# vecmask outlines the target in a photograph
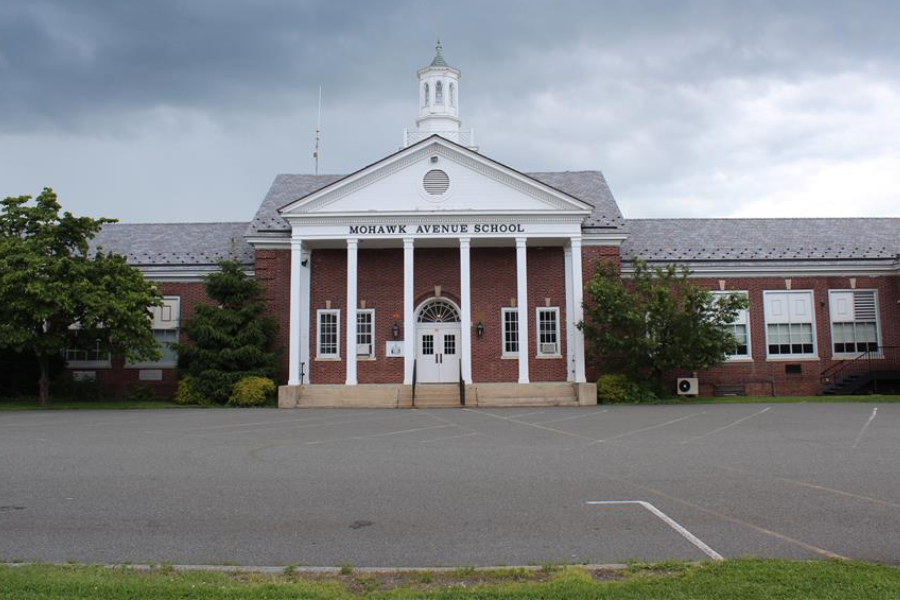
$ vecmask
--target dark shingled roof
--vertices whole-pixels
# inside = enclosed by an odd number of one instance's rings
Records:
[[[803,218],[799,219],[628,219],[627,224],[629,236],[622,246],[622,258],[638,257],[643,260],[665,262],[720,261],[888,259],[900,258],[900,218]]]
[[[119,223],[105,225],[91,244],[92,249],[102,245],[104,250],[124,255],[130,264],[137,266],[182,266],[211,265],[223,260],[236,260],[244,264],[253,264],[255,251],[247,244],[243,236],[247,226],[247,222],[227,222],[223,223],[145,223],[141,224]]]
[[[617,204],[601,172],[597,171],[566,171],[562,172],[541,172],[524,174],[593,206],[593,211],[585,221],[584,227],[591,230],[604,229],[622,229],[625,223]],[[278,209],[343,178],[343,175],[304,175],[278,174],[246,232],[247,235],[254,235],[286,232],[290,229],[286,221],[279,216]]]

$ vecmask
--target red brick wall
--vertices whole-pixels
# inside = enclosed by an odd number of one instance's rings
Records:
[[[749,278],[725,278],[725,289],[731,291],[745,291],[749,293],[750,307],[749,311],[752,361],[736,360],[699,373],[702,395],[713,395],[716,385],[744,385],[747,395],[815,395],[821,388],[820,373],[837,362],[832,358],[831,326],[828,302],[828,290],[851,289],[850,277],[791,277],[791,290],[813,290],[816,337],[818,359],[769,360],[767,354],[763,302],[763,291],[787,290],[785,277]],[[856,277],[856,289],[878,289],[879,312],[882,341],[883,346],[900,346],[900,277]],[[601,364],[591,360],[588,364],[588,379],[593,380],[604,372]],[[711,290],[719,290],[719,279],[696,278],[695,283]],[[674,389],[676,377],[691,376],[690,372],[683,371],[666,374],[666,381]],[[800,364],[803,373],[790,375],[785,373],[785,364]],[[586,256],[585,276],[590,273]],[[586,247],[585,252],[599,250]]]
[[[501,359],[501,308],[510,306],[510,298],[516,297],[516,271],[514,248],[474,248],[471,257],[472,293],[472,313],[474,322],[482,321],[485,327],[484,338],[479,340],[473,331],[473,379],[477,382],[516,381],[519,375],[516,359]],[[566,377],[564,260],[562,249],[558,248],[530,248],[528,252],[529,292],[529,368],[532,381],[564,381]],[[360,277],[357,299],[366,302],[366,307],[375,309],[376,359],[358,361],[358,383],[401,383],[403,379],[403,359],[384,357],[385,342],[390,339],[395,314],[402,331],[403,323],[403,251],[399,249],[380,250],[360,249],[358,255]],[[311,352],[315,355],[317,329],[316,310],[325,308],[329,299],[332,308],[341,310],[341,360],[313,360],[311,376],[314,383],[342,383],[346,377],[345,319],[346,297],[346,250],[318,250],[313,252],[311,304],[312,312]],[[436,285],[441,287],[441,295],[460,304],[460,265],[459,250],[455,248],[417,248],[415,252],[414,296],[416,306],[434,295]],[[536,357],[534,309],[544,305],[547,297],[560,309],[562,358],[545,359]]]
[[[139,375],[140,369],[126,367],[125,357],[119,356],[113,356],[111,362],[111,368],[96,368],[73,369],[69,371],[96,371],[96,381],[113,396],[124,396],[136,386],[145,386],[161,397],[170,397],[174,394],[177,383],[177,370],[173,368],[161,369],[163,378],[161,381],[139,381]],[[199,282],[160,282],[156,285],[162,294],[168,296],[181,296],[181,319],[185,320],[192,316],[195,308],[199,303],[210,303],[205,293],[204,283]],[[178,341],[184,341],[184,337],[181,333]]]
[[[821,388],[820,373],[834,364],[828,296],[829,290],[851,289],[850,277],[791,277],[791,290],[812,290],[815,313],[815,323],[818,359],[809,360],[768,360],[763,305],[763,291],[787,290],[784,277],[760,278],[725,278],[726,290],[749,291],[750,307],[749,311],[752,361],[732,361],[718,367],[699,373],[702,395],[712,395],[716,384],[744,384],[749,395],[815,395]],[[900,331],[897,326],[900,321],[900,312],[897,277],[856,277],[856,289],[874,289],[878,291],[879,310],[882,344],[886,346],[900,346]],[[719,290],[719,279],[695,279],[697,283],[711,290]],[[800,364],[803,374],[785,374],[785,364]],[[674,376],[684,376],[690,373],[681,373]]]
[[[483,322],[485,332],[482,339],[472,336],[472,365],[474,382],[514,382],[518,380],[518,360],[514,358],[502,358],[502,308],[513,306],[517,293],[516,248],[477,248],[472,251],[471,275],[472,287],[472,314],[474,323]],[[529,359],[529,377],[531,381],[566,381],[566,321],[564,255],[561,247],[533,248],[527,250],[528,293]],[[551,305],[560,308],[560,358],[537,358],[536,333],[536,307],[545,305],[549,296]]]
[[[621,270],[620,248],[616,246],[583,246],[582,251],[582,268],[584,292],[584,300],[586,304],[590,302],[587,292],[587,284],[594,274],[598,263],[611,261]],[[603,374],[602,364],[597,360],[592,358],[586,346],[585,368],[587,381],[591,382],[596,381],[599,376]]]
[[[273,317],[278,323],[278,330],[273,349],[279,353],[280,375],[280,383],[286,382],[288,375],[290,316],[290,267],[291,253],[289,249],[282,250],[256,250],[255,276],[262,289],[262,298],[267,304],[267,314]]]

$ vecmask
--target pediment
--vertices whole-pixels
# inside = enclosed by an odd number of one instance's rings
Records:
[[[279,209],[282,216],[331,216],[344,214],[473,213],[496,214],[552,212],[556,213],[587,214],[592,209],[590,205],[475,152],[435,135]]]

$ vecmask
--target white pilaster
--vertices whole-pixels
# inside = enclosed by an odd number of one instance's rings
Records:
[[[308,249],[301,253],[300,274],[300,383],[311,384],[310,342],[311,338],[311,263],[312,250]]]
[[[529,383],[529,364],[530,344],[528,335],[530,318],[527,284],[527,255],[526,238],[520,236],[516,241],[517,292],[519,343],[519,351],[518,364],[519,368],[518,383]]]
[[[466,384],[472,383],[471,366],[471,352],[472,348],[471,339],[472,326],[471,307],[470,248],[470,238],[464,237],[460,239],[461,307],[461,318],[462,322],[461,335],[462,354],[461,359],[461,374]]]
[[[414,302],[414,238],[404,238],[403,242],[404,250],[404,294],[403,298],[404,314],[404,384],[408,385],[412,384],[414,362],[416,355]]]
[[[346,364],[346,385],[357,385],[357,360],[356,351],[357,329],[357,310],[358,306],[357,291],[358,279],[357,275],[358,267],[357,261],[358,255],[358,239],[352,238],[347,240],[347,291],[345,360]]]
[[[565,292],[566,307],[565,305],[566,321],[565,325],[566,333],[566,349],[567,381],[575,381],[575,349],[574,334],[576,321],[574,319],[572,277],[572,251],[570,245],[565,245],[564,250]]]
[[[573,236],[570,241],[572,258],[572,304],[573,322],[576,324],[583,321],[583,285],[582,262],[582,241],[580,236]],[[573,332],[575,344],[575,382],[580,383],[586,382],[585,367],[585,352],[584,335],[582,331],[576,328]]]
[[[300,374],[301,320],[300,298],[302,247],[302,239],[294,233],[291,240],[290,282],[290,291],[289,300],[290,304],[289,331],[289,372],[288,385],[300,385]]]

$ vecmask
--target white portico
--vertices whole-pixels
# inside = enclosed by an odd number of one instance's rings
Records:
[[[472,347],[473,326],[471,273],[472,248],[515,247],[516,304],[518,310],[518,384],[530,383],[529,353],[532,349],[527,250],[530,245],[565,249],[567,381],[585,382],[582,334],[575,325],[582,319],[581,223],[591,211],[590,205],[436,135],[284,207],[279,212],[291,225],[291,312],[289,386],[301,384],[301,366],[309,366],[316,355],[310,344],[310,257],[318,249],[346,248],[346,311],[342,322],[347,352],[344,357],[345,385],[358,385],[357,358],[349,351],[357,346],[359,253],[368,249],[403,248],[403,385],[412,385],[417,362],[437,353],[437,360],[459,360],[457,370],[468,385],[476,382],[472,379]],[[417,248],[458,248],[459,282],[458,323],[447,333],[445,324],[439,337],[416,338],[418,316],[414,274]],[[315,384],[310,368],[303,368],[304,384]],[[420,367],[420,373],[431,373],[431,365]],[[441,186],[431,186],[430,181],[440,179]],[[434,353],[433,348],[454,350]]]
[[[471,386],[479,399],[491,396],[483,386],[494,385],[526,395],[532,391],[557,403],[569,393],[574,402],[579,384],[586,383],[583,333],[576,326],[582,319],[582,256],[583,226],[596,207],[575,196],[486,157],[460,137],[458,70],[446,65],[439,44],[433,64],[419,71],[420,112],[416,136],[404,135],[404,148],[380,161],[278,207],[278,216],[290,225],[290,319],[288,385],[281,395],[315,397],[317,388],[345,398],[370,399],[377,396],[415,399],[416,390],[434,384],[458,385],[463,399]],[[391,282],[372,287],[374,274],[359,265],[377,254],[379,275]],[[320,293],[316,287],[342,290],[342,297]],[[529,257],[540,256],[542,261],[530,266]],[[423,289],[422,274],[434,284]],[[382,271],[399,271],[395,280]],[[493,341],[481,339],[488,328]],[[481,255],[491,266],[478,262]]]

